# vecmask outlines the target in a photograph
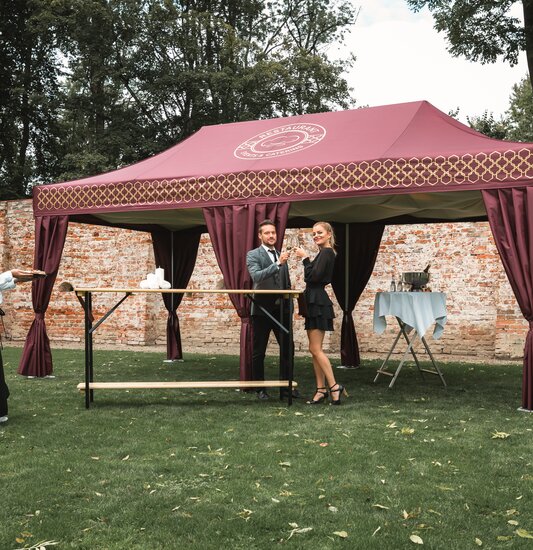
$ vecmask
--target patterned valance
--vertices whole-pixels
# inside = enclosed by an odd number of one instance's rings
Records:
[[[446,156],[389,159],[266,171],[249,171],[179,179],[141,180],[105,183],[70,183],[35,187],[34,192],[34,212],[35,216],[123,211],[137,207],[155,209],[197,207],[215,204],[229,204],[235,201],[250,200],[291,200],[331,198],[361,194],[372,194],[404,189],[408,192],[454,189],[459,187],[480,188],[483,184],[513,182],[533,178],[533,151],[525,147],[521,149]]]

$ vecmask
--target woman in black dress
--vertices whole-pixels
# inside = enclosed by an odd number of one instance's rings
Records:
[[[306,306],[305,327],[309,340],[309,348],[312,358],[316,381],[316,392],[309,404],[318,404],[326,401],[328,390],[332,405],[341,405],[341,394],[347,396],[346,388],[336,382],[330,362],[322,349],[325,331],[333,331],[333,305],[324,287],[331,283],[335,261],[334,240],[334,235],[331,225],[326,222],[317,222],[313,227],[313,239],[319,250],[317,256],[311,261],[305,251],[301,248],[297,248],[295,252],[298,258],[303,259],[305,288],[304,297]]]

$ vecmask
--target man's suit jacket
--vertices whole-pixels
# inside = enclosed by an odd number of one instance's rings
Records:
[[[246,261],[248,270],[253,282],[253,289],[267,290],[286,289],[290,289],[290,281],[287,263],[278,267],[264,247],[261,246],[252,250],[247,253]],[[268,310],[271,311],[276,307],[276,300],[279,303],[280,296],[265,296],[255,295],[255,300]],[[252,315],[265,315],[252,301],[251,312]],[[278,250],[277,254],[279,258]]]

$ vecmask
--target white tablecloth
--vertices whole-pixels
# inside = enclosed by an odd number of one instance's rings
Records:
[[[407,325],[408,330],[416,329],[421,338],[434,322],[435,324],[433,338],[438,339],[442,333],[447,319],[446,304],[446,294],[435,292],[378,292],[375,297],[374,312],[374,331],[380,335],[385,329],[387,324],[386,315],[392,315],[398,318]]]

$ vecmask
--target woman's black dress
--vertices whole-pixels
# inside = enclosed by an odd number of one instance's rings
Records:
[[[304,293],[304,297],[307,308],[307,312],[305,320],[305,330],[316,329],[326,331],[333,331],[333,322],[334,316],[333,305],[324,287],[331,282],[332,278],[335,260],[335,254],[332,248],[323,248],[311,262],[308,257],[303,260],[304,270],[304,279],[306,286]]]

